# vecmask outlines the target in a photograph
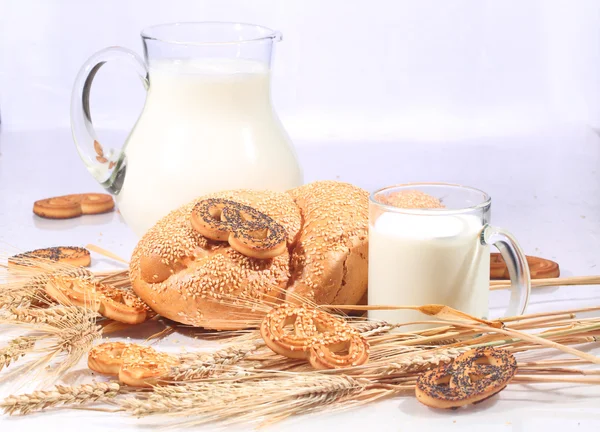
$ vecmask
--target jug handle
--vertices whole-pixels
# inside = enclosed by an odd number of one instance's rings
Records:
[[[90,92],[93,79],[101,67],[108,61],[118,61],[133,67],[140,78],[146,90],[148,90],[148,69],[142,58],[132,51],[121,47],[109,47],[96,53],[87,60],[80,70],[76,78],[71,98],[71,108],[70,112],[72,135],[79,154],[90,173],[111,193],[118,194],[122,186],[126,169],[126,160],[122,149],[105,149],[98,140],[92,122],[90,107]]]

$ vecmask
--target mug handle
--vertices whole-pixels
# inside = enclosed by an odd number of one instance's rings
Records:
[[[96,53],[86,61],[80,70],[76,78],[71,99],[71,108],[70,112],[72,135],[79,154],[88,170],[98,182],[113,194],[118,194],[122,186],[125,174],[126,162],[122,149],[106,149],[98,141],[92,122],[90,107],[90,90],[95,75],[104,64],[109,61],[118,61],[133,67],[147,91],[149,84],[147,67],[142,58],[132,51],[121,47],[109,47]]]
[[[505,316],[513,316],[522,315],[525,311],[528,304],[531,288],[530,273],[525,254],[512,234],[502,229],[486,224],[483,229],[481,235],[481,242],[485,245],[494,245],[500,252],[507,266],[509,272],[511,283],[511,294],[508,309]]]

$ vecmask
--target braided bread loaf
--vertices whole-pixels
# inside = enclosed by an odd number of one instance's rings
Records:
[[[130,275],[135,292],[156,312],[172,320],[190,325],[220,330],[245,328],[254,324],[265,315],[265,308],[257,308],[256,304],[277,303],[285,297],[296,302],[305,297],[318,303],[339,304],[356,304],[366,297],[367,282],[368,212],[368,195],[366,191],[346,183],[323,181],[306,185],[284,193],[244,190],[226,191],[202,197],[170,213],[146,233],[135,248],[130,264]],[[286,230],[287,248],[282,254],[269,259],[258,259],[246,256],[236,251],[226,242],[207,239],[195,230],[190,221],[190,214],[197,203],[206,198],[221,198],[247,205],[269,216]]]

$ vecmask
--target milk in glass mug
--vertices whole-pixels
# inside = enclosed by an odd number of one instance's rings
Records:
[[[490,244],[498,248],[507,264],[511,279],[512,289],[507,315],[518,315],[525,311],[530,293],[530,277],[525,255],[512,235],[505,231],[489,224],[491,199],[485,192],[472,188],[458,185],[438,183],[400,185],[384,188],[373,193],[370,198],[369,221],[369,278],[368,301],[370,305],[395,305],[418,306],[429,304],[443,304],[480,318],[487,318],[490,283]],[[401,208],[390,204],[394,198],[407,193],[414,195],[414,191],[438,199],[443,208]],[[426,320],[426,316],[410,310],[369,311],[369,317],[397,323],[403,323]],[[413,326],[407,328],[413,330],[428,326]]]

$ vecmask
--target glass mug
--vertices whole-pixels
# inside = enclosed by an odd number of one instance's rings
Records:
[[[205,22],[166,24],[146,28],[141,33],[144,51],[144,60],[128,49],[117,47],[107,48],[95,54],[84,64],[75,81],[71,104],[71,128],[78,152],[91,174],[110,192],[114,194],[121,214],[127,223],[139,236],[170,211],[202,195],[222,190],[244,188],[283,191],[301,185],[304,179],[292,143],[273,109],[270,88],[270,66],[274,44],[281,40],[281,33],[253,24]],[[120,63],[138,75],[147,92],[144,108],[122,148],[110,148],[98,140],[91,118],[89,98],[92,82],[99,69],[107,62]]]
[[[490,244],[498,248],[507,264],[511,280],[511,297],[506,316],[522,314],[526,309],[530,293],[530,275],[525,255],[512,235],[504,230],[489,225],[490,217],[491,199],[484,191],[459,185],[440,183],[417,183],[386,187],[371,194],[369,208],[369,278],[368,301],[370,305],[397,305],[418,306],[426,304],[443,304],[480,318],[487,318],[490,283]],[[391,196],[409,191],[419,191],[439,199],[444,208],[410,209],[400,208],[389,204]],[[369,318],[399,323],[428,320],[426,316],[417,311],[403,310],[385,311],[369,311]],[[426,325],[402,327],[411,330],[430,327]]]

